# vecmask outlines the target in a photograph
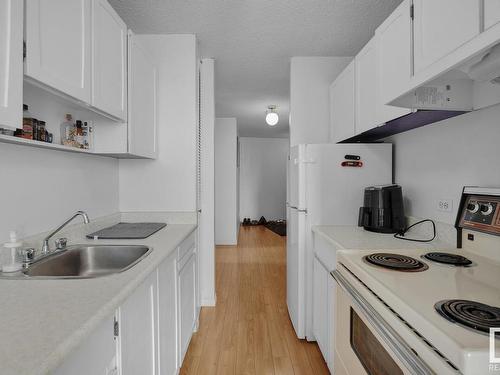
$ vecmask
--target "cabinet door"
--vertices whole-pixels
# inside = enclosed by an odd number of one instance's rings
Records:
[[[92,105],[101,110],[122,120],[126,121],[127,101],[127,82],[126,78],[127,70],[127,29],[126,25],[110,5],[107,0],[93,0],[92,17],[92,62]]]
[[[195,327],[196,317],[196,254],[192,254],[187,262],[182,267],[179,273],[178,287],[179,305],[179,344],[180,354],[179,363],[181,364],[188,348],[191,337]]]
[[[23,54],[22,50],[23,32],[23,2],[18,0],[0,0],[0,126],[7,126],[15,128],[22,127],[22,91],[23,81],[22,64]]]
[[[91,24],[90,20],[91,8],[91,0],[30,0],[26,2],[26,17],[25,21],[27,53],[25,63],[25,74],[30,77],[42,83],[77,99],[90,103],[91,68]]]
[[[355,63],[353,60],[336,79],[330,87],[331,132],[330,136],[333,142],[337,142],[342,141],[355,135]]]
[[[372,128],[377,126],[377,82],[377,58],[376,39],[372,38],[358,54],[355,59],[356,79],[356,120],[355,133],[359,134]]]
[[[109,317],[95,329],[83,343],[64,360],[63,364],[59,366],[53,375],[67,375],[110,374],[118,374],[117,370],[118,366],[117,361],[116,344],[114,334],[114,317]]]
[[[159,314],[158,318],[159,328],[159,374],[164,375],[171,375],[176,374],[177,370],[180,365],[177,361],[178,357],[177,348],[178,337],[177,336],[177,267],[176,269],[177,260],[174,253],[174,255],[161,263],[158,270],[158,292]]]
[[[147,278],[125,302],[119,309],[119,315],[121,362],[121,375],[153,375],[157,373],[156,367],[157,349],[157,274],[156,270]]]
[[[412,26],[410,16],[410,0],[404,0],[395,10],[379,27],[376,31],[378,42],[379,59],[378,60],[379,94],[381,104],[387,104],[406,92],[409,88],[410,79],[412,74],[412,65],[411,54]]]
[[[480,32],[480,20],[481,0],[413,0],[414,8],[414,54],[415,74],[416,74],[448,54],[466,42],[470,40]]]
[[[487,29],[492,26],[500,22],[500,1],[498,0],[484,0],[484,25],[485,29]]]
[[[138,37],[130,33],[129,36],[129,72],[128,77],[129,87],[128,104],[129,108],[128,121],[128,135],[129,153],[139,156],[151,158],[156,158],[157,154],[157,68],[151,57],[141,43]]]
[[[321,352],[326,362],[329,363],[329,350],[328,329],[329,325],[328,318],[329,320],[328,311],[328,272],[315,255],[313,267],[314,271],[313,282],[313,332]]]

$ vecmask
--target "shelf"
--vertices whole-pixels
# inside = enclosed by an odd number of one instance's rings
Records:
[[[60,151],[66,152],[87,154],[91,155],[114,158],[119,159],[149,159],[151,158],[142,157],[127,153],[108,153],[96,152],[91,150],[81,149],[54,143],[49,143],[40,141],[32,140],[11,136],[0,134],[0,143],[5,143],[21,145],[38,148],[50,149]]]
[[[26,139],[7,135],[0,134],[0,143],[8,143],[12,144],[23,145],[31,147],[40,148],[50,149],[67,152],[78,153],[91,154],[95,155],[95,153],[90,150],[80,149],[73,147],[58,144]],[[102,156],[106,155],[100,154]]]

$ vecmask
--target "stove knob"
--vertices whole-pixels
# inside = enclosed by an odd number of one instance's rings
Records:
[[[488,204],[481,204],[480,210],[483,215],[486,216],[490,215],[493,211],[493,205],[490,203],[486,203]]]
[[[476,202],[472,203],[469,203],[467,206],[467,211],[469,211],[471,213],[477,213],[479,211],[480,207],[478,203]]]

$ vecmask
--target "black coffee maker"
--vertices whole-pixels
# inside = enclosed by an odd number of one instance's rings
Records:
[[[373,186],[365,188],[364,195],[364,206],[360,208],[359,213],[358,225],[369,231],[383,233],[395,233],[402,232],[405,228],[406,223],[405,219],[401,186],[393,184],[389,185]]]

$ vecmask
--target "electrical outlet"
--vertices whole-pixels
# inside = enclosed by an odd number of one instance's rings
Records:
[[[453,201],[450,199],[439,199],[437,203],[437,209],[438,211],[447,212],[452,212],[453,208]]]

